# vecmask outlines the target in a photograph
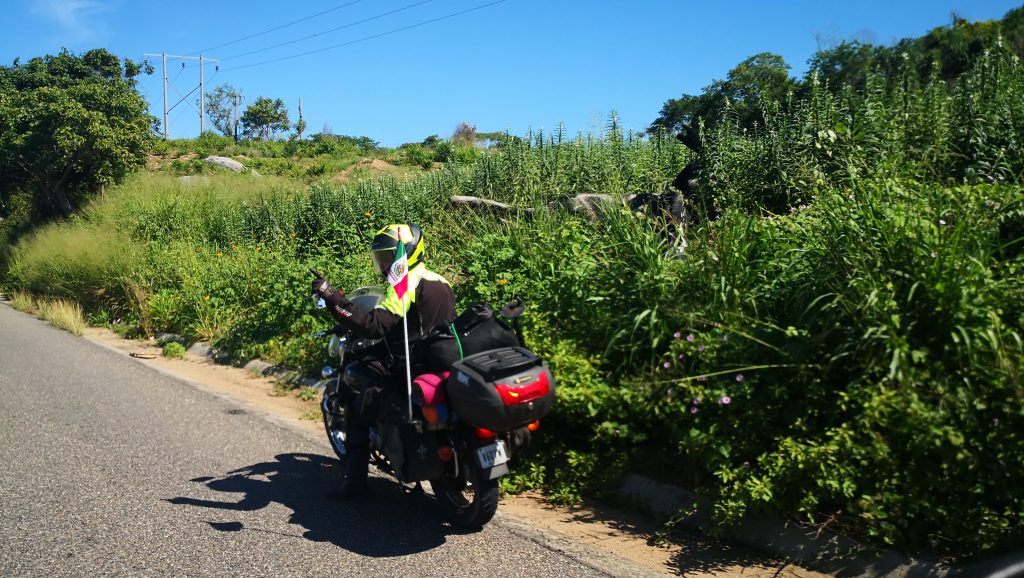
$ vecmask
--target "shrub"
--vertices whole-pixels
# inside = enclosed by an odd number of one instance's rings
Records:
[[[170,342],[163,345],[162,352],[163,356],[172,359],[183,359],[186,355],[186,349],[181,343],[175,342]]]

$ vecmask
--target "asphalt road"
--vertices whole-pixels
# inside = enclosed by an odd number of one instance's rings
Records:
[[[547,534],[501,515],[481,531],[468,533],[446,524],[432,496],[404,494],[396,484],[384,478],[370,479],[374,495],[369,502],[353,504],[328,502],[322,496],[341,480],[327,443],[237,400],[162,374],[135,360],[59,330],[0,303],[0,576],[186,575],[191,576],[641,576],[648,573],[628,563]]]

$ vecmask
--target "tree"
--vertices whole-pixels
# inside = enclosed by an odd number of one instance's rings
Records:
[[[215,128],[225,136],[236,137],[235,114],[236,99],[240,102],[242,97],[241,92],[229,84],[224,84],[217,87],[212,91],[205,93],[205,112]]]
[[[463,120],[455,129],[451,139],[454,144],[462,146],[474,146],[476,143],[477,131],[475,126]]]
[[[671,99],[665,103],[659,116],[648,130],[653,133],[661,128],[672,132],[687,131],[686,127],[694,128],[700,118],[709,126],[718,122],[727,102],[736,115],[740,126],[749,127],[760,120],[762,105],[772,101],[784,102],[788,93],[796,87],[796,82],[787,75],[790,67],[781,56],[765,52],[748,58],[729,71],[726,80],[716,80],[698,96],[684,94],[680,99]]]
[[[0,65],[0,174],[5,175],[0,190],[31,190],[36,204],[45,213],[73,214],[75,208],[104,185],[114,184],[144,164],[144,155],[157,121],[147,113],[147,104],[137,90],[135,77],[141,72],[152,72],[127,59],[123,62],[104,49],[94,49],[77,57],[66,50],[21,64],[17,61],[10,67]]]
[[[245,136],[249,138],[259,138],[269,140],[278,132],[289,130],[290,123],[284,102],[280,99],[271,99],[264,97],[258,97],[254,103],[247,108],[241,118]]]

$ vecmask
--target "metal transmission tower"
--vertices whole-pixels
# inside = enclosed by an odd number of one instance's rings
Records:
[[[204,102],[205,95],[204,76],[204,63],[208,61],[220,63],[220,60],[206,57],[201,55],[197,56],[171,55],[163,52],[161,53],[145,53],[144,56],[158,56],[162,57],[163,74],[163,107],[164,113],[163,118],[164,136],[164,140],[168,140],[168,115],[169,111],[167,97],[168,84],[167,69],[167,59],[171,58],[199,60],[200,78],[199,90],[200,92],[200,107],[199,111],[200,125],[200,136],[204,130],[205,103]]]

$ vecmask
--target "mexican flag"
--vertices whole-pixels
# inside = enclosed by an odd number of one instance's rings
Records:
[[[388,276],[388,282],[393,287],[398,298],[403,299],[408,287],[408,260],[406,255],[404,242],[399,239],[395,260],[390,269]]]

